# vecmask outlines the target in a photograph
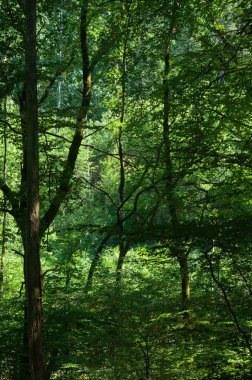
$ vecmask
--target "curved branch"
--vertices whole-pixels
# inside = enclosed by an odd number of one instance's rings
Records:
[[[205,257],[209,265],[210,273],[212,278],[214,282],[218,287],[221,291],[227,307],[231,315],[238,331],[242,337],[244,341],[246,346],[248,349],[251,356],[252,356],[252,349],[250,341],[247,334],[241,327],[238,320],[236,315],[230,302],[225,289],[221,282],[219,281],[214,272],[213,265],[211,260],[208,254],[212,248],[212,246],[208,251],[204,252]]]

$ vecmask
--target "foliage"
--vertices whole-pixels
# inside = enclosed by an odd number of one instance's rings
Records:
[[[88,6],[87,38],[89,65],[92,69],[92,92],[84,123],[84,133],[70,185],[62,188],[66,194],[59,211],[41,241],[41,255],[44,315],[44,342],[48,379],[105,380],[149,378],[153,380],[186,379],[251,379],[251,297],[252,293],[251,228],[252,215],[251,200],[251,6],[245,1],[152,1],[142,0],[88,1],[44,0],[37,5],[37,25],[40,180],[41,213],[43,217],[57,194],[71,144],[74,138],[83,104],[83,65],[80,42],[80,14],[83,4]],[[0,176],[0,235],[3,269],[3,291],[0,295],[0,364],[1,380],[17,380],[23,353],[24,251],[20,225],[15,218],[15,205],[20,208],[23,200],[22,170],[25,161],[23,100],[24,89],[23,2],[0,0],[0,165],[4,169],[4,147],[7,130],[7,161],[6,176]],[[186,313],[181,304],[183,294],[181,258],[186,258],[190,276],[191,301]],[[122,271],[118,277],[118,259],[123,254]],[[3,217],[7,212],[7,229],[3,229]]]

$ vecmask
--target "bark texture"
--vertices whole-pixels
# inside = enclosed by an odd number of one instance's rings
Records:
[[[27,205],[26,230],[25,276],[27,299],[27,318],[30,380],[45,380],[45,370],[42,340],[42,321],[43,323],[40,259],[40,252],[39,210],[40,206],[39,193],[39,168],[38,145],[38,112],[37,89],[36,48],[36,0],[25,0],[25,59],[26,81],[26,127],[27,175]]]

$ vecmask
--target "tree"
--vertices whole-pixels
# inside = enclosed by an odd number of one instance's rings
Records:
[[[25,137],[27,160],[26,166],[27,170],[27,213],[25,251],[25,278],[27,297],[27,318],[30,376],[31,380],[45,380],[45,370],[44,357],[42,345],[42,321],[43,317],[41,279],[40,260],[40,229],[39,225],[40,221],[39,212],[40,207],[39,190],[39,162],[38,151],[39,147],[38,138],[38,128],[39,130],[38,115],[37,82],[36,33],[36,1],[27,0],[25,3],[25,64],[26,90],[25,109],[26,133]]]

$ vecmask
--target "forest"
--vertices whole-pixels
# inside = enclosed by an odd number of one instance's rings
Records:
[[[0,380],[252,380],[252,91],[252,4],[244,0],[0,0]]]

